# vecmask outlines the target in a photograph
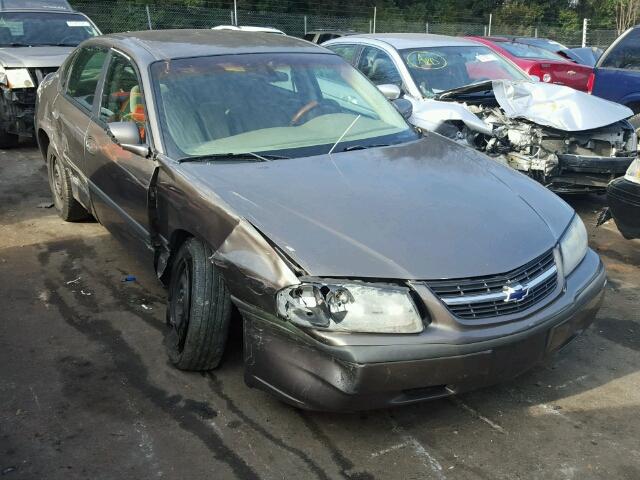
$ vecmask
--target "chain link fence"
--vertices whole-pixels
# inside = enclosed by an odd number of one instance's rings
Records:
[[[303,36],[306,32],[314,30],[332,30],[370,33],[375,26],[375,32],[414,32],[450,35],[487,35],[489,24],[475,19],[466,23],[455,23],[439,21],[416,22],[408,11],[405,15],[396,9],[388,14],[382,9],[378,9],[375,21],[373,9],[362,10],[362,14],[358,16],[324,15],[268,11],[251,11],[237,8],[238,25],[268,26],[280,29],[293,36]],[[223,24],[234,24],[234,7],[226,8],[201,7],[179,4],[144,4],[134,0],[71,0],[74,8],[89,15],[104,33],[153,29],[184,28],[209,28]],[[493,24],[491,28],[491,35],[534,36],[553,39],[570,47],[582,46],[583,29],[560,24],[543,23],[531,24],[524,19],[513,19],[510,25]],[[587,30],[587,45],[605,48],[618,36],[615,28]]]

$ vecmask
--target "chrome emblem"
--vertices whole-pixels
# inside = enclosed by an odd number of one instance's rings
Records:
[[[504,302],[508,303],[519,302],[525,299],[529,294],[529,289],[519,284],[511,286],[507,285],[503,287],[503,291],[506,295]]]

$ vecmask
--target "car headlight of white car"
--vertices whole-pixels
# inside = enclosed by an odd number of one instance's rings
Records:
[[[640,159],[636,158],[631,164],[628,169],[626,173],[624,178],[629,181],[640,184]]]
[[[279,315],[300,326],[345,332],[403,334],[420,333],[424,327],[421,316],[411,296],[409,288],[400,286],[390,285],[380,286],[363,282],[315,281],[287,287],[277,293],[277,307]]]
[[[565,277],[572,273],[586,255],[588,248],[588,237],[586,228],[583,222],[578,215],[574,215],[572,222],[564,233],[560,241],[560,246],[563,264],[564,273]]]
[[[31,88],[35,86],[29,72],[26,68],[0,68],[0,83],[11,89],[27,88]]]

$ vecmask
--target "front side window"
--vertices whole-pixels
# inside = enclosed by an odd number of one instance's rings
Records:
[[[603,60],[600,66],[607,68],[615,68],[640,70],[640,29],[634,29],[629,32],[607,55]]]
[[[70,68],[70,72],[67,84],[66,94],[73,98],[84,107],[90,110],[92,107],[96,90],[107,54],[106,50],[99,48],[89,47],[81,49],[75,56],[73,63]]]
[[[144,99],[140,80],[136,70],[129,59],[114,51],[105,79],[100,108],[100,118],[104,123],[133,121],[137,124],[142,138],[144,139],[146,118]]]
[[[451,46],[447,47],[435,47],[408,49],[400,50],[400,54],[414,81],[424,96],[428,98],[432,98],[445,91],[484,81],[501,79],[510,80],[530,80],[527,75],[502,57],[487,47],[481,46]]]
[[[47,46],[76,46],[83,41],[100,34],[83,15],[71,13],[18,12],[0,12],[0,47],[24,47]]]
[[[389,84],[393,84],[401,87],[403,82],[399,73],[395,65],[389,55],[380,49],[373,47],[365,47],[362,52],[358,65],[358,69],[364,73],[375,85]]]
[[[155,63],[150,68],[159,107],[159,116],[167,151],[174,158],[232,153],[267,152],[288,157],[326,153],[342,136],[339,151],[349,145],[371,145],[400,143],[417,137],[391,104],[355,69],[334,54],[245,54],[182,59]]]

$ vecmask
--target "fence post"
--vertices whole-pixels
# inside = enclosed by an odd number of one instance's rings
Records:
[[[488,36],[491,36],[492,22],[492,13],[490,13],[489,16],[488,34]]]
[[[538,27],[535,27],[534,33],[534,37],[537,38],[538,38]]]
[[[429,22],[426,22],[426,34],[429,34]]]
[[[370,18],[369,23],[369,32],[371,35],[372,31],[372,21]]]
[[[585,48],[587,43],[587,39],[588,23],[589,20],[586,18],[584,18],[583,21],[582,44],[582,48]]]
[[[305,14],[304,19],[304,33],[306,36],[307,32],[307,17]]]
[[[374,6],[373,19],[372,33],[376,34],[376,26],[377,12],[377,8],[378,7]]]
[[[487,34],[487,25],[484,25],[484,31],[483,36],[485,36],[486,38]]]
[[[146,12],[148,23],[148,29],[151,30],[153,29],[150,15],[149,5],[148,4],[144,7],[146,7]]]

